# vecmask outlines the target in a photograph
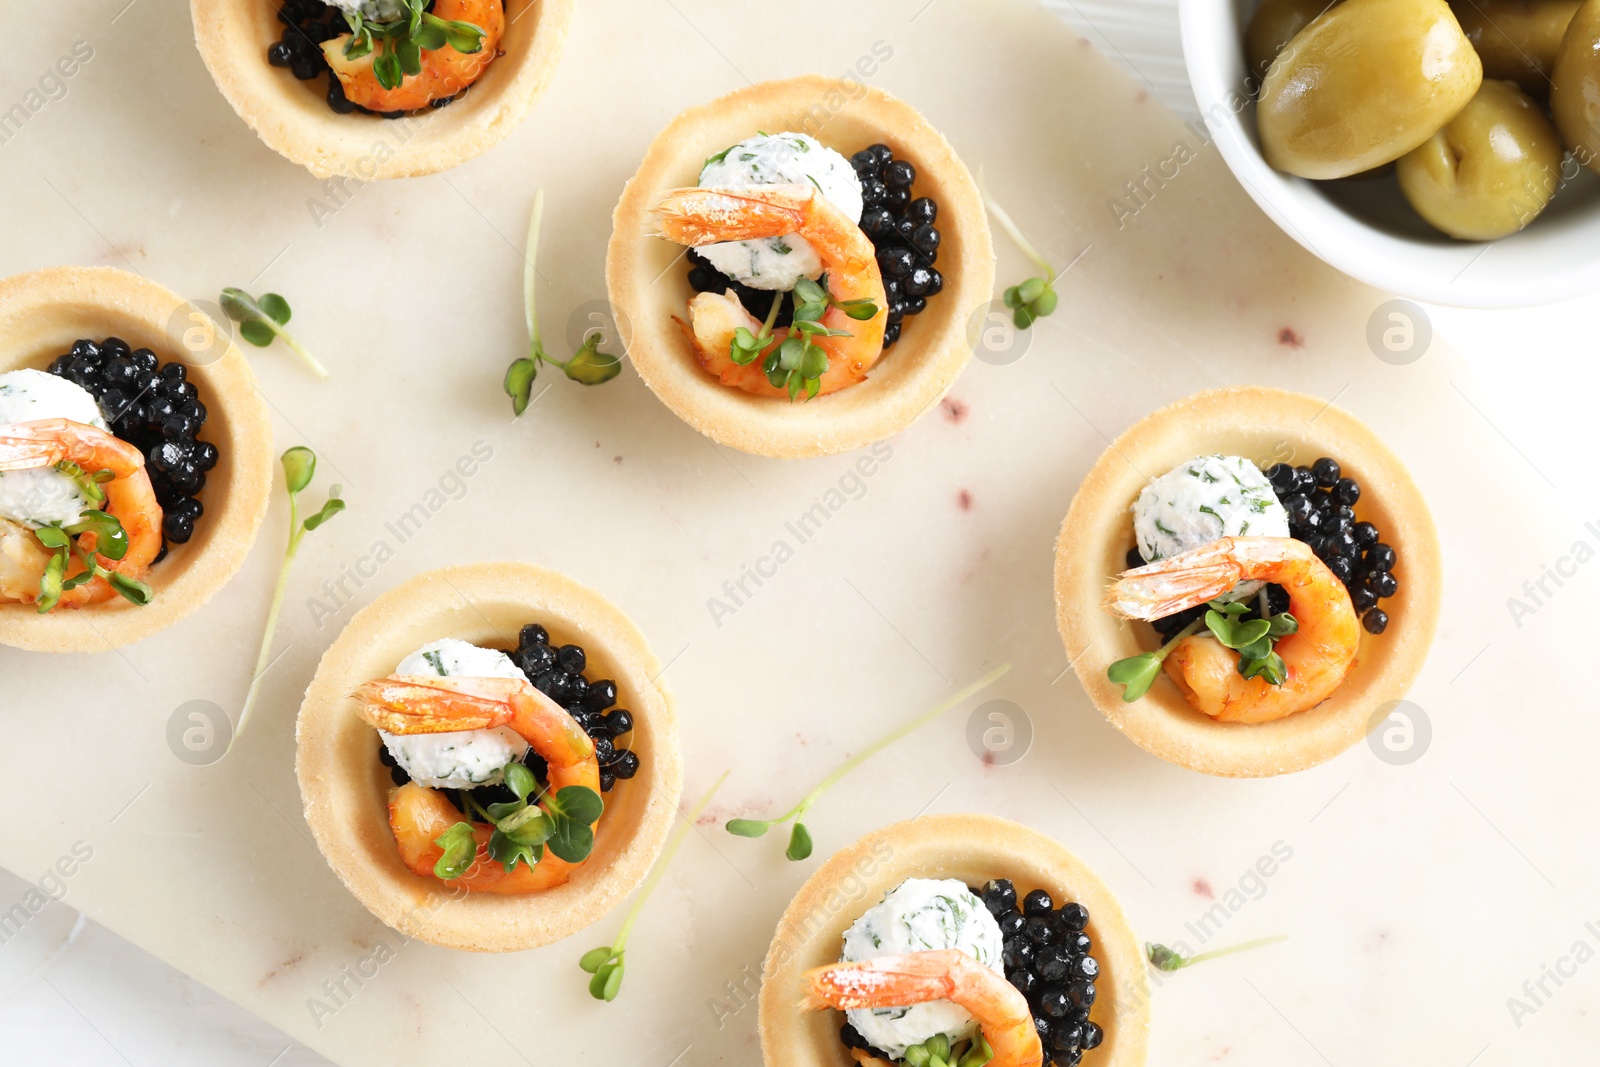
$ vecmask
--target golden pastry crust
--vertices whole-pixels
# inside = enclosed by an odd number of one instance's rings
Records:
[[[1073,900],[1089,909],[1093,954],[1102,968],[1091,1018],[1106,1031],[1102,1045],[1084,1058],[1089,1067],[1140,1067],[1146,1060],[1149,1031],[1149,993],[1142,950],[1115,897],[1097,875],[1057,842],[1025,826],[989,815],[944,814],[923,816],[877,830],[835,854],[807,880],[783,914],[764,962],[758,1022],[765,1067],[856,1067],[839,1038],[840,1014],[830,1011],[808,1013],[799,1010],[807,970],[838,961],[844,932],[859,916],[907,878],[954,878],[979,887],[992,878],[1012,878],[1020,896],[1038,887],[1047,890],[1057,902]]]
[[[120,647],[165,629],[205,604],[238,571],[255,540],[268,505],[274,481],[270,422],[249,365],[230,340],[229,325],[214,323],[199,307],[140,275],[105,267],[54,267],[0,280],[0,373],[25,367],[42,370],[80,338],[122,337],[132,348],[149,347],[165,362],[181,359],[208,409],[203,437],[217,447],[220,456],[201,497],[206,512],[192,539],[152,567],[147,579],[156,596],[142,608],[120,598],[79,609],[58,608],[43,616],[31,605],[0,603],[0,644],[42,652],[98,652]]]
[[[604,597],[560,574],[525,563],[506,562],[457,566],[425,573],[393,589],[357,613],[322,658],[298,715],[296,761],[305,817],[324,856],[348,889],[381,921],[404,934],[443,947],[485,952],[524,950],[555,942],[595,923],[631,893],[653,865],[673,821],[681,790],[682,770],[676,713],[667,691],[654,680],[662,667],[630,620]],[[429,641],[450,637],[489,647],[514,648],[520,627],[535,621],[547,627],[553,644],[583,644],[592,675],[616,680],[620,705],[633,710],[635,726],[627,744],[641,756],[640,773],[607,794],[594,852],[566,885],[524,896],[455,892],[437,880],[415,875],[401,863],[386,812],[391,778],[377,758],[377,733],[360,716],[350,694],[364,682],[391,674],[401,659]]]
[[[815,75],[757,84],[682,113],[656,137],[616,207],[607,258],[607,290],[628,355],[645,382],[676,415],[715,441],[750,453],[780,458],[814,457],[855,449],[903,430],[945,394],[970,358],[969,321],[990,303],[994,281],[994,254],[986,214],[975,183],[949,142],[912,107],[878,89]],[[923,313],[907,321],[904,334],[860,383],[804,403],[754,396],[720,383],[701,368],[673,316],[683,318],[691,292],[682,263],[683,249],[655,236],[651,210],[667,190],[696,184],[705,158],[762,130],[806,132],[847,156],[871,144],[883,142],[917,168],[916,192],[938,201],[941,237],[938,265],[945,278],[945,288]]]
[[[1197,771],[1227,777],[1263,777],[1301,770],[1331,759],[1364,737],[1375,711],[1405,695],[1427,656],[1439,618],[1442,571],[1436,528],[1420,492],[1399,459],[1362,422],[1323,399],[1270,388],[1242,387],[1204,391],[1146,416],[1118,438],[1092,468],[1069,508],[1056,549],[1055,592],[1059,628],[1068,654],[1089,697],[1112,724],[1152,754]],[[1279,461],[1307,465],[1322,456],[1334,457],[1363,490],[1357,509],[1397,551],[1398,593],[1382,603],[1391,620],[1382,636],[1362,632],[1356,661],[1339,689],[1315,708],[1264,724],[1222,723],[1192,709],[1164,674],[1140,700],[1126,704],[1105,671],[1112,662],[1159,646],[1149,625],[1120,619],[1100,607],[1108,581],[1125,568],[1125,554],[1133,545],[1131,507],[1146,482],[1195,457],[1217,452],[1243,456],[1266,466]]]
[[[478,156],[506,137],[525,117],[550,81],[564,48],[575,0],[506,0],[507,25],[497,58],[463,96],[448,106],[420,116],[389,120],[359,113],[338,115],[325,105],[323,78],[301,83],[288,71],[268,65],[266,49],[279,38],[283,27],[272,0],[190,0],[197,47],[216,84],[235,111],[270,148],[322,178],[340,175],[365,181],[425,175],[447,170]]]

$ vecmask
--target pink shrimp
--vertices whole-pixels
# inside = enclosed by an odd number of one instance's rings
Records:
[[[961,950],[948,949],[882,956],[860,962],[843,962],[813,969],[806,974],[807,995],[801,1007],[806,1010],[904,1007],[946,999],[970,1012],[993,1053],[987,1067],[1040,1067],[1044,1055],[1028,1001],[1006,978]]]
[[[1261,677],[1245,678],[1237,670],[1239,655],[1203,631],[1180,640],[1162,666],[1193,708],[1220,721],[1252,723],[1277,719],[1316,706],[1339,686],[1355,661],[1360,637],[1356,615],[1345,587],[1302,541],[1275,537],[1226,537],[1124,573],[1108,589],[1104,606],[1122,617],[1153,620],[1196,607],[1228,592],[1240,580],[1260,580],[1284,587],[1299,629],[1278,639],[1274,650],[1283,659],[1288,674],[1280,686]]]
[[[59,418],[0,426],[0,472],[38,469],[71,463],[90,476],[108,470],[112,479],[104,483],[105,510],[119,520],[127,538],[126,552],[119,561],[101,555],[98,562],[105,570],[117,572],[133,579],[142,579],[161,549],[163,512],[156,498],[139,449],[96,427]],[[106,579],[98,576],[61,594],[59,605],[81,607],[105,601],[118,594]],[[77,535],[77,546],[85,553],[95,553],[99,535],[92,531]],[[27,603],[38,602],[38,584],[34,581],[30,592],[9,597]],[[72,578],[86,569],[75,556],[62,577]],[[49,554],[42,552],[32,557],[42,579]],[[9,553],[13,561],[28,554]]]
[[[665,238],[694,248],[707,244],[800,234],[814,247],[823,265],[829,293],[835,305],[854,300],[870,300],[879,312],[865,321],[854,320],[837,306],[829,306],[820,322],[831,330],[844,331],[840,336],[815,336],[814,341],[828,356],[828,369],[820,378],[819,396],[860,382],[882,353],[887,300],[873,244],[859,226],[812,187],[799,185],[766,185],[729,188],[688,187],[667,192],[655,209]],[[730,345],[736,328],[742,326],[757,334],[761,325],[730,296],[701,293],[688,304],[689,323],[683,325],[701,366],[726,384],[760,396],[788,396],[786,389],[773,386],[761,369],[763,357],[787,337],[787,330],[775,330],[772,343],[751,363],[742,367],[731,360]]]
[[[393,676],[363,684],[356,693],[364,720],[387,733],[404,735],[494,729],[505,725],[521,736],[546,763],[548,791],[554,793],[568,786],[582,786],[600,793],[599,767],[592,740],[570,714],[524,680],[500,678]],[[463,818],[441,793],[412,784],[396,789],[389,804],[391,826],[403,862],[415,873],[433,878],[435,864],[444,852],[435,840]],[[576,866],[547,851],[533,867],[519,864],[511,873],[487,855],[492,826],[472,823],[479,852],[464,876],[450,881],[472,891],[512,895],[540,890],[567,882]]]

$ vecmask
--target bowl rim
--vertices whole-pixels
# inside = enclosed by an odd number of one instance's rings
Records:
[[[1378,229],[1323,197],[1303,190],[1310,182],[1274,171],[1265,161],[1244,123],[1255,103],[1242,89],[1246,81],[1240,21],[1241,0],[1179,0],[1179,27],[1186,70],[1202,124],[1234,176],[1250,197],[1284,232],[1312,254],[1352,278],[1401,297],[1449,307],[1495,309],[1537,307],[1575,298],[1600,290],[1600,256],[1593,256],[1545,273],[1526,273],[1516,277],[1472,278],[1468,269],[1493,246],[1528,238],[1531,228],[1494,242],[1441,241],[1429,246]],[[1458,260],[1448,275],[1442,258],[1439,271],[1422,269],[1409,262],[1423,246]],[[1600,233],[1600,221],[1589,223]]]
[[[981,869],[992,878],[1011,877],[1020,887],[1047,889],[1055,900],[1074,900],[1090,911],[1089,931],[1102,972],[1092,1018],[1106,1033],[1093,1062],[1099,1067],[1140,1067],[1146,1062],[1150,1025],[1150,993],[1141,946],[1111,888],[1080,858],[1049,836],[1017,822],[987,814],[934,814],[920,816],[875,830],[837,852],[808,878],[783,912],[763,964],[757,1023],[765,1067],[856,1067],[839,1040],[833,1012],[799,1012],[805,971],[837,961],[844,930],[908,877],[954,877],[975,885],[971,874]]]
[[[681,419],[714,441],[748,453],[777,458],[808,458],[854,450],[902,431],[945,395],[973,354],[968,335],[973,309],[989,307],[994,283],[995,259],[986,213],[974,179],[949,142],[915,108],[884,91],[862,83],[812,74],[754,84],[679,113],[653,140],[615,207],[606,265],[608,294],[627,354],[647,386]],[[901,339],[875,365],[865,381],[803,403],[749,395],[717,381],[699,366],[673,316],[682,314],[682,304],[659,283],[672,267],[655,269],[663,240],[655,236],[650,210],[663,192],[694,182],[705,157],[762,129],[780,129],[799,117],[802,130],[829,144],[828,128],[838,122],[872,131],[869,143],[884,142],[917,165],[919,193],[937,193],[941,232],[940,263],[947,282],[937,301],[910,323]],[[674,286],[687,293],[686,279]]]
[[[453,565],[420,574],[384,593],[354,615],[322,657],[297,715],[295,767],[305,818],[326,861],[352,895],[380,921],[402,933],[437,946],[480,952],[516,951],[550,944],[592,925],[620,903],[640,884],[657,858],[676,815],[682,787],[682,760],[675,703],[658,679],[662,667],[633,621],[601,594],[553,570],[515,561]],[[505,896],[464,892],[412,872],[400,862],[386,812],[391,781],[374,754],[375,731],[356,714],[350,695],[361,683],[392,672],[394,664],[424,642],[453,636],[476,643],[507,643],[507,635],[490,617],[505,612],[546,626],[553,642],[582,642],[593,664],[614,670],[620,698],[635,712],[631,745],[645,752],[640,773],[606,796],[608,813],[597,826],[596,852],[568,883],[535,893]],[[430,635],[417,642],[418,629]]]
[[[239,571],[254,544],[269,506],[274,480],[271,422],[250,366],[232,340],[231,325],[208,314],[205,308],[142,276],[111,267],[56,266],[0,279],[0,370],[44,367],[78,338],[119,336],[134,348],[151,347],[164,362],[182,362],[209,409],[206,438],[219,448],[219,465],[210,474],[203,502],[207,510],[194,543],[175,547],[167,559],[152,565],[149,577],[156,596],[143,608],[119,599],[76,609],[58,608],[43,616],[30,604],[0,603],[0,644],[38,652],[99,652],[119,648],[171,627],[204,605]],[[76,324],[66,331],[52,323],[56,316]]]
[[[498,144],[525,118],[549,84],[561,59],[576,0],[504,0],[508,20],[500,54],[464,96],[445,108],[393,120],[358,114],[338,115],[293,75],[266,63],[265,50],[278,35],[265,39],[255,25],[277,27],[274,5],[265,0],[190,0],[196,45],[211,77],[234,111],[273,150],[321,179],[342,177],[364,181],[421,176],[448,170],[472,159]],[[529,47],[505,51],[507,37],[525,38]],[[521,16],[529,8],[538,8],[528,20]]]
[[[1270,777],[1315,766],[1352,747],[1383,719],[1374,715],[1404,697],[1426,660],[1437,627],[1443,581],[1437,532],[1422,494],[1397,456],[1364,424],[1327,400],[1279,389],[1253,386],[1207,390],[1152,412],[1121,433],[1091,468],[1071,503],[1056,546],[1054,583],[1058,625],[1068,656],[1087,695],[1109,722],[1141,747],[1164,760],[1208,774],[1227,777]],[[1100,606],[1106,583],[1121,570],[1133,537],[1127,512],[1148,480],[1198,456],[1218,451],[1256,455],[1210,444],[1231,438],[1251,441],[1275,458],[1290,447],[1289,459],[1332,456],[1361,483],[1364,515],[1378,519],[1383,540],[1397,548],[1399,592],[1384,602],[1392,622],[1381,636],[1362,632],[1356,661],[1340,687],[1316,707],[1265,723],[1222,723],[1192,709],[1164,672],[1139,701],[1123,703],[1121,688],[1105,676],[1111,662],[1154,648],[1149,625],[1116,618]]]

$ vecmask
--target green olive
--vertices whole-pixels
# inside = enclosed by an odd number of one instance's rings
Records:
[[[1314,20],[1292,39],[1266,77],[1256,114],[1264,158],[1274,168],[1307,178],[1323,179],[1349,176],[1395,160],[1423,142],[1467,104],[1482,82],[1482,65],[1444,0],[1347,0]]]
[[[1585,0],[1570,22],[1552,67],[1551,112],[1564,143],[1581,164],[1600,173],[1600,0]]]
[[[1487,79],[1466,107],[1430,138],[1395,163],[1400,188],[1414,209],[1433,226],[1454,238],[1479,241],[1494,240],[1520,230],[1544,209],[1557,188],[1563,153],[1558,134],[1539,106],[1512,81]]]
[[[1301,30],[1338,0],[1262,0],[1252,14],[1247,26],[1245,38],[1246,56],[1250,71],[1258,78],[1264,77],[1271,64],[1288,42]]]
[[[1542,100],[1549,92],[1551,71],[1565,31],[1582,0],[1451,0],[1450,5],[1464,32],[1481,59],[1485,77],[1514,80],[1531,95]]]

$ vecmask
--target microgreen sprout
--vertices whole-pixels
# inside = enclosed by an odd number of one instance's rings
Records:
[[[40,579],[37,612],[43,615],[55,608],[66,593],[96,578],[104,579],[115,592],[136,605],[145,606],[153,599],[153,591],[142,581],[103,565],[102,560],[117,562],[125,557],[129,544],[125,528],[116,516],[104,510],[89,510],[82,513],[77,522],[66,526],[46,526],[35,531],[36,537],[52,554]],[[104,494],[97,486],[109,480],[109,471],[88,475],[74,464],[60,464],[57,469],[74,476],[91,500],[104,501]],[[95,534],[93,550],[87,550],[75,539],[86,533]],[[76,574],[69,573],[74,552],[83,566]]]
[[[880,310],[869,297],[839,301],[827,289],[827,277],[824,273],[818,280],[802,278],[793,289],[795,304],[792,325],[785,340],[768,352],[762,364],[762,370],[772,387],[786,389],[792,402],[803,392],[808,401],[820,391],[820,379],[830,366],[827,351],[814,341],[817,336],[851,336],[850,331],[828,328],[821,320],[828,310],[836,308],[855,321],[871,320]],[[744,327],[737,327],[730,345],[730,357],[737,365],[748,365],[769,346],[783,295],[775,292],[767,317],[757,334]]]
[[[803,861],[812,854],[813,844],[810,832],[799,819],[824,793],[858,766],[885,748],[938,718],[950,709],[993,683],[1011,669],[1008,662],[969,685],[931,709],[869,745],[840,765],[785,814],[769,820],[741,818],[731,820],[724,826],[728,832],[738,836],[754,838],[763,836],[773,827],[794,821],[785,855],[792,861]]]
[[[993,1057],[993,1051],[981,1033],[964,1043],[953,1045],[947,1035],[941,1034],[929,1038],[925,1041],[908,1047],[900,1060],[909,1067],[984,1067]]]
[[[306,534],[317,529],[345,508],[339,484],[332,486],[326,501],[320,509],[302,522],[299,516],[299,494],[309,486],[316,470],[316,455],[308,448],[297,446],[287,450],[281,457],[289,498],[290,534],[268,615],[254,672],[233,737],[234,742],[242,734],[258,694],[263,677],[270,663],[270,651],[293,564],[301,542]]]
[[[1164,945],[1146,942],[1146,954],[1151,966],[1163,971],[1174,971],[1212,959],[1277,943],[1287,941],[1287,935],[1275,935],[1189,956],[1185,956],[1179,952]]]
[[[1027,258],[1037,266],[1041,273],[1005,290],[1003,296],[1005,306],[1012,310],[1014,324],[1019,329],[1029,328],[1036,319],[1052,314],[1058,305],[1058,296],[1053,286],[1059,274],[1027,238],[1009,215],[985,189],[983,195],[989,213]]]
[[[503,783],[515,794],[515,800],[482,806],[468,790],[460,793],[463,810],[475,814],[494,828],[485,849],[489,858],[500,863],[508,873],[515,871],[519,863],[532,867],[541,862],[546,847],[562,860],[576,864],[588,859],[594,844],[593,824],[600,818],[605,804],[597,792],[584,786],[566,786],[554,793],[536,793],[539,784],[532,771],[518,761],[512,761],[501,772]],[[446,880],[462,877],[476,858],[477,846],[471,822],[457,822],[433,842],[444,851],[433,869],[436,877]]]
[[[530,401],[531,391],[541,363],[547,363],[560,367],[568,378],[585,385],[600,385],[618,376],[621,370],[620,358],[598,351],[603,335],[598,329],[586,334],[577,352],[566,361],[553,358],[543,347],[538,321],[536,297],[538,243],[544,206],[543,190],[535,192],[527,238],[524,271],[525,314],[530,340],[530,354],[511,363],[504,377],[503,388],[512,399],[514,415],[522,416]]]
[[[1205,624],[1214,637],[1226,647],[1239,652],[1238,673],[1246,678],[1261,676],[1272,685],[1282,685],[1287,678],[1287,668],[1282,658],[1273,649],[1276,640],[1297,631],[1298,623],[1294,616],[1286,612],[1273,615],[1267,605],[1266,592],[1263,587],[1260,603],[1260,617],[1247,620],[1241,618],[1250,610],[1240,602],[1224,603],[1213,601],[1204,617]]]
[[[426,10],[428,0],[399,0],[407,12],[397,18],[383,21],[367,19],[358,11],[345,11],[344,15],[352,33],[343,50],[344,57],[354,60],[378,52],[372,63],[374,75],[384,89],[393,90],[401,84],[404,77],[421,74],[421,50],[437,50],[447,45],[464,54],[474,54],[482,50],[485,30],[467,21],[442,19]]]
[[[613,942],[585,953],[579,960],[580,969],[592,975],[588,989],[593,998],[610,1002],[618,995],[624,975],[626,943],[644,905],[664,875],[687,835],[728,776],[725,771],[702,796],[674,829],[653,869],[634,900]]]
[[[326,368],[285,328],[292,314],[289,304],[281,295],[268,292],[257,298],[240,289],[231,287],[223,290],[220,299],[221,308],[229,318],[240,323],[240,335],[250,344],[264,348],[270,346],[278,338],[302,359],[318,378],[327,379],[330,375]]]
[[[1276,640],[1298,630],[1297,620],[1290,613],[1271,614],[1263,588],[1259,608],[1261,618],[1242,619],[1250,610],[1244,603],[1212,601],[1202,619],[1195,620],[1167,640],[1160,649],[1115,661],[1107,669],[1108,680],[1124,687],[1122,701],[1132,702],[1142,698],[1159,675],[1164,661],[1180,641],[1204,628],[1224,646],[1239,652],[1238,671],[1244,678],[1261,677],[1273,685],[1282,685],[1287,677],[1287,665],[1273,649]]]
[[[1107,676],[1110,681],[1124,687],[1122,698],[1123,702],[1134,702],[1142,697],[1160,674],[1163,662],[1180,641],[1196,632],[1202,625],[1201,620],[1195,620],[1171,637],[1160,649],[1115,661],[1107,668]]]

